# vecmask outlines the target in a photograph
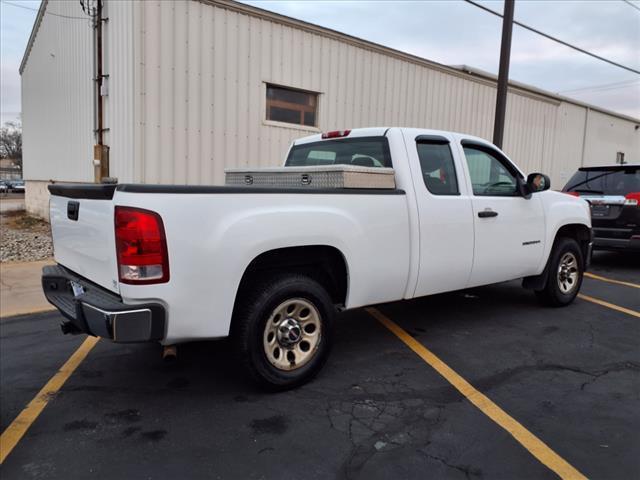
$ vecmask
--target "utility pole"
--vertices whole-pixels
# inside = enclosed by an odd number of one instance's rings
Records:
[[[493,142],[497,147],[502,148],[507,99],[509,70],[511,45],[515,0],[504,0],[504,8],[501,47],[497,92],[493,138]]]
[[[109,178],[109,147],[104,144],[104,133],[106,130],[104,126],[104,104],[103,97],[105,94],[105,80],[108,76],[103,73],[103,24],[107,20],[103,18],[103,0],[95,0],[95,5],[90,5],[87,1],[87,10],[94,19],[94,39],[95,43],[94,54],[94,83],[96,126],[95,132],[97,141],[94,150],[95,182],[99,183]]]

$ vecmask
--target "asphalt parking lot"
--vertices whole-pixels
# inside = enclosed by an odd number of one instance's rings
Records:
[[[180,347],[177,364],[162,363],[158,345],[118,345],[100,340],[35,420],[0,467],[2,479],[33,478],[320,478],[461,478],[557,478],[557,473],[534,455],[535,443],[519,441],[486,411],[476,406],[447,379],[365,309],[341,314],[331,359],[316,381],[287,393],[267,394],[255,389],[234,366],[227,341],[200,343]],[[589,478],[620,479],[640,478],[640,257],[597,252],[591,273],[602,278],[585,278],[580,299],[566,309],[541,308],[532,294],[514,282],[376,307],[378,311],[445,364],[577,472]],[[0,322],[1,428],[3,432],[85,339],[60,334],[56,312],[5,319]]]

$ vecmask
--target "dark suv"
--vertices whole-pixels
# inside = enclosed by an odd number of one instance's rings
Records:
[[[563,188],[563,192],[582,198],[591,205],[592,224],[594,235],[594,249],[640,251],[640,164],[594,167],[586,167],[580,168]]]

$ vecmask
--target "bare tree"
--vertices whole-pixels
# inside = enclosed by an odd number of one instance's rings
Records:
[[[6,122],[0,130],[0,158],[13,160],[20,166],[22,162],[22,127],[20,122]]]

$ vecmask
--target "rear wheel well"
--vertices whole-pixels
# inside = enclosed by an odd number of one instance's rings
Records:
[[[339,305],[345,305],[348,285],[348,272],[346,262],[342,253],[334,247],[318,245],[310,246],[288,247],[268,251],[261,254],[252,261],[245,271],[241,280],[236,301],[246,289],[251,287],[251,283],[270,275],[286,272],[303,274],[313,279],[319,283],[326,289],[334,304]]]

